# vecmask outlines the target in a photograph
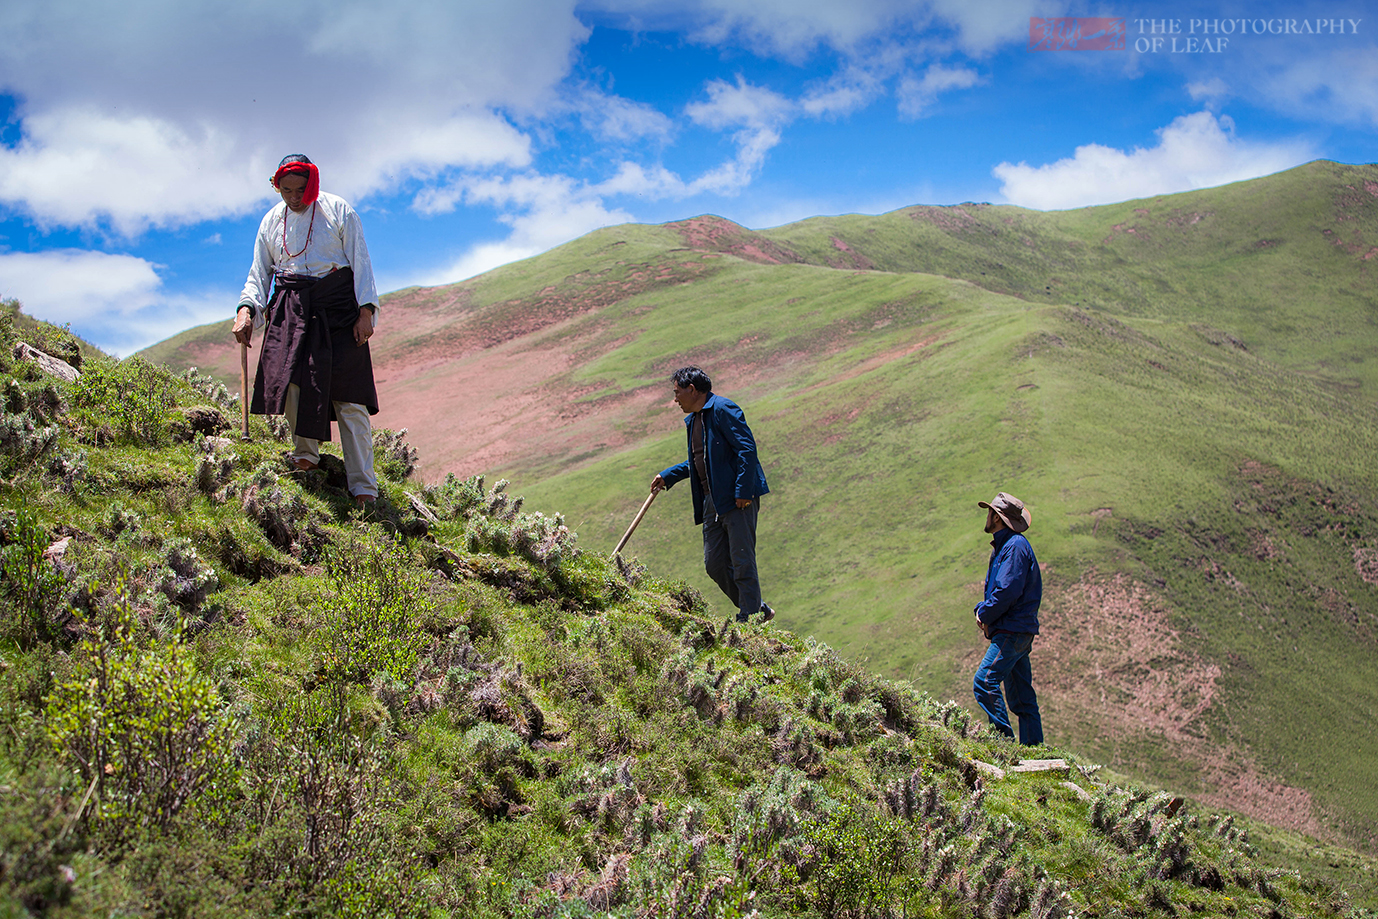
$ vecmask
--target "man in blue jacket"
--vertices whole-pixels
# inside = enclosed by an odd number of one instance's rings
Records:
[[[755,549],[759,498],[769,491],[757,454],[755,441],[741,409],[733,402],[711,392],[711,379],[700,369],[691,365],[673,372],[674,400],[687,415],[688,459],[659,472],[651,482],[652,493],[689,478],[696,522],[703,525],[705,570],[738,609],[737,621],[746,623],[752,614],[761,613],[764,620],[771,620],[775,612],[763,602],[756,566]]]
[[[1031,524],[1031,515],[1021,500],[1001,491],[991,502],[977,502],[988,511],[985,531],[993,536],[983,601],[974,608],[977,625],[991,644],[975,675],[973,686],[976,701],[987,714],[995,730],[1012,739],[1014,735],[1006,708],[1019,716],[1019,743],[1038,746],[1044,740],[1029,658],[1031,647],[1039,630],[1038,611],[1041,600],[1041,573],[1031,545],[1023,533]]]

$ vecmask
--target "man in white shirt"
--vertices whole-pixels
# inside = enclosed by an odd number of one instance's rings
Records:
[[[240,300],[232,333],[241,344],[250,346],[254,328],[265,329],[250,410],[257,414],[284,414],[293,431],[293,462],[303,470],[319,465],[319,441],[330,439],[330,420],[338,422],[350,493],[361,507],[375,500],[378,490],[374,473],[370,416],[379,410],[367,342],[376,324],[378,296],[358,215],[342,198],[319,191],[319,169],[303,155],[286,156],[271,180],[283,200],[262,219],[255,244],[253,261]]]

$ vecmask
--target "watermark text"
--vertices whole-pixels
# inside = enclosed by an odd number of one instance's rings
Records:
[[[1260,36],[1304,36],[1357,35],[1362,19],[1338,18],[1217,18],[1088,17],[1040,18],[1030,18],[1028,51],[1095,50],[1127,50],[1130,46],[1138,53],[1221,53],[1229,50],[1231,41]]]

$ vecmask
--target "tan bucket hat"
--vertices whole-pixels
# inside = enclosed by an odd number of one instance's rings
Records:
[[[1031,514],[1022,501],[1008,493],[1000,492],[988,503],[983,501],[978,503],[979,507],[994,511],[1015,533],[1021,533],[1028,529],[1031,524]]]

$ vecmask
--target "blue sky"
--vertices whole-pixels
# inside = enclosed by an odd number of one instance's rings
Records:
[[[757,229],[813,216],[975,200],[1057,210],[1223,184],[1325,158],[1354,163],[1378,161],[1378,2],[1170,2],[1144,6],[995,0],[415,0],[406,4],[313,0],[261,2],[5,0],[0,15],[0,294],[120,355],[234,312],[259,218],[274,200],[267,179],[283,154],[304,152],[321,166],[323,189],[346,196],[361,213],[381,291],[455,281],[551,248],[601,226],[715,213]],[[1123,19],[1123,50],[1029,50],[1034,18]]]

